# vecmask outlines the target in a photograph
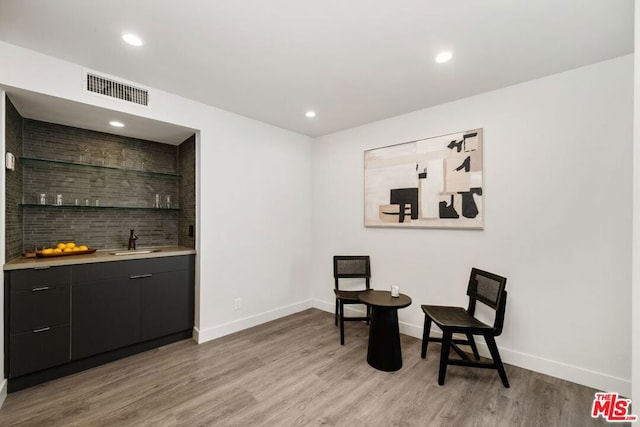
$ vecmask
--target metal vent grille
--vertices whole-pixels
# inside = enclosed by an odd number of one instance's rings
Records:
[[[141,105],[148,106],[148,91],[144,89],[139,88],[113,80],[102,77],[91,73],[87,73],[87,85],[86,87],[87,91],[134,103]]]

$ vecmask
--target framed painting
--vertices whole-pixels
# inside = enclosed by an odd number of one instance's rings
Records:
[[[469,229],[483,229],[483,141],[482,128],[461,132],[368,150],[364,154],[364,219],[366,227],[460,228]]]

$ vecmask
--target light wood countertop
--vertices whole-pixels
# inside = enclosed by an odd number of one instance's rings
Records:
[[[166,247],[140,248],[135,251],[128,251],[125,249],[111,249],[99,250],[91,254],[74,255],[54,257],[36,258],[18,258],[5,263],[3,267],[4,271],[37,268],[43,268],[57,266],[72,265],[103,262],[119,261],[185,255],[196,254],[196,250],[180,246],[168,246]],[[148,250],[155,251],[148,253],[140,253]],[[114,253],[125,253],[122,255],[114,255]]]

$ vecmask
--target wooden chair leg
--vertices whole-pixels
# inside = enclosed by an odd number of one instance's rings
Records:
[[[474,356],[476,360],[480,360],[480,356],[478,352],[477,346],[474,339],[473,334],[469,334],[471,333],[467,334],[466,334],[469,344],[472,350]]]
[[[335,304],[335,308],[334,323],[336,327],[338,324],[338,316],[339,304],[338,299],[336,299]]]
[[[431,323],[431,319],[425,313],[425,319],[423,329],[423,335],[421,352],[421,356],[423,359],[426,358],[427,348],[429,340]]]
[[[371,314],[371,307],[367,305],[366,308],[366,318],[367,316],[366,324],[368,325],[370,324]]]
[[[510,386],[498,349],[493,336],[488,335],[484,337],[489,349],[495,366],[499,374],[503,384],[505,388],[509,388]]]
[[[451,343],[452,335],[452,331],[443,331],[442,345],[439,370],[438,383],[440,385],[444,385],[447,366],[448,362]]]
[[[340,329],[340,341],[341,345],[344,345],[344,305],[342,301],[340,301],[339,306]]]

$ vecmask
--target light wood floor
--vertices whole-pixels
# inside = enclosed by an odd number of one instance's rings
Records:
[[[420,339],[402,335],[403,369],[393,373],[381,372],[370,367],[366,361],[368,330],[364,323],[350,322],[346,325],[346,344],[340,347],[338,328],[334,327],[332,314],[312,309],[200,345],[186,340],[9,395],[0,411],[0,426],[293,426],[301,425],[370,426],[571,426],[607,425],[602,418],[595,420],[589,417],[595,390],[512,366],[506,368],[512,388],[504,389],[495,371],[449,366],[445,386],[436,383],[440,344],[430,344],[427,360],[420,359]]]

